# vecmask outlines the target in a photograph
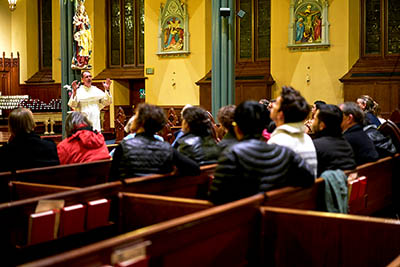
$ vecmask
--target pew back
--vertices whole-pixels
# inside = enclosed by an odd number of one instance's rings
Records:
[[[395,157],[387,157],[374,162],[365,164],[357,167],[356,170],[359,176],[367,176],[367,181],[366,192],[364,198],[364,205],[359,205],[356,207],[350,207],[351,214],[366,215],[371,215],[389,206],[393,203],[393,185],[394,177],[397,177],[399,160],[400,158],[398,153]]]
[[[171,220],[150,226],[143,230],[138,230],[72,251],[30,263],[24,266],[85,266],[119,264],[112,261],[113,255],[122,249],[134,248],[139,243],[147,242],[148,246],[145,255],[148,259],[148,266],[236,266],[257,265],[253,260],[258,260],[259,228],[260,215],[259,206],[263,199],[263,194],[254,196]],[[120,261],[129,261],[128,257]],[[122,264],[114,266],[125,266]]]
[[[39,198],[35,198],[8,203],[8,205],[0,205],[0,235],[2,241],[0,245],[1,249],[6,252],[4,259],[13,265],[56,254],[98,241],[103,240],[128,231],[141,228],[167,220],[212,207],[211,202],[200,200],[192,200],[170,197],[153,196],[140,194],[124,193],[120,193],[121,189],[118,182],[114,183],[104,184],[76,190],[58,193]],[[95,229],[89,228],[89,210],[82,218],[86,218],[86,230],[69,236],[61,236],[61,231],[57,239],[32,245],[28,243],[28,234],[29,216],[35,212],[37,201],[44,198],[49,199],[65,200],[65,206],[70,206],[82,203],[87,211],[89,201],[104,199],[109,199],[111,204],[109,214],[107,213],[106,223]],[[60,215],[60,229],[64,218]]]
[[[68,186],[83,187],[107,182],[108,181],[111,164],[111,160],[102,160],[100,161],[79,163],[46,167],[22,170],[18,170],[12,180],[28,182]]]
[[[262,229],[263,243],[263,266],[372,266],[386,266],[400,253],[400,221],[351,215],[335,214],[323,212],[306,211],[280,208],[264,207],[260,209],[263,215]]]

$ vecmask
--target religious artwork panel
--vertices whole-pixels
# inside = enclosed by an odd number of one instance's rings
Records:
[[[328,16],[328,0],[311,0],[307,1],[299,0],[291,0],[290,13],[291,20],[289,26],[289,39],[288,48],[295,50],[303,50],[325,48],[329,47],[329,24],[327,16]]]
[[[73,56],[71,66],[72,69],[78,69],[82,70],[84,69],[88,70],[92,68],[89,62],[92,52],[92,42],[91,27],[88,15],[85,9],[85,0],[78,0],[75,14],[73,18],[73,40],[74,38],[73,47]]]
[[[188,19],[187,8],[185,3],[178,0],[167,0],[166,4],[161,6],[160,10],[159,29],[159,40],[158,55],[172,55],[189,54],[189,44],[188,23]]]

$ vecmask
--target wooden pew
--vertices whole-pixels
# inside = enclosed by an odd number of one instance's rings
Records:
[[[392,205],[393,203],[392,183],[397,175],[397,165],[400,157],[398,153],[395,157],[387,157],[374,162],[358,166],[355,171],[360,176],[366,176],[368,181],[363,203],[356,206],[350,207],[350,214],[365,215],[372,215]],[[323,210],[325,184],[323,178],[318,178],[315,183],[311,188],[287,187],[267,192],[266,197],[265,206],[289,208],[308,210]]]
[[[259,207],[263,199],[263,195],[259,194],[254,196],[202,211],[140,229],[75,250],[26,264],[25,266],[98,266],[106,265],[125,266],[138,245],[145,243],[147,247],[143,255],[148,261],[148,266],[257,266],[258,255],[260,214]],[[121,250],[125,250],[127,257],[116,257]]]
[[[123,192],[141,193],[159,195],[181,197],[200,199],[207,199],[208,190],[216,164],[212,164],[213,165],[200,166],[201,172],[198,176],[186,176],[173,173],[162,175],[151,175],[142,177],[138,177],[126,179],[123,185],[120,181],[112,182],[114,186],[120,187],[124,185]],[[7,192],[8,201],[14,201],[69,190],[79,189],[78,187],[64,186],[23,182],[15,181],[11,181],[8,186],[9,188],[9,192]]]
[[[22,170],[17,170],[13,180],[18,181],[58,185],[67,186],[83,187],[107,182],[108,181],[111,164],[111,160],[101,160],[92,162],[69,164],[30,169]]]
[[[124,192],[142,193],[160,195],[181,197],[203,199],[208,199],[207,195],[214,171],[217,165],[215,164],[200,166],[201,173],[196,176],[187,176],[176,174],[155,175],[125,179],[125,183]]]
[[[5,257],[2,257],[2,262],[12,265],[19,264],[41,258],[47,256],[57,254],[68,250],[112,237],[116,235],[178,217],[209,208],[213,205],[209,201],[195,200],[161,196],[153,196],[140,194],[126,193],[121,193],[122,186],[118,186],[114,183],[100,185],[33,198],[8,203],[0,205],[0,251],[4,252]],[[35,212],[36,205],[40,199],[61,199],[65,201],[65,206],[77,205],[78,203],[85,204],[91,201],[105,198],[111,201],[110,211],[107,225],[80,233],[33,245],[28,244],[28,234],[29,216]]]
[[[400,225],[398,220],[393,220],[351,215],[335,214],[323,212],[306,211],[271,207],[262,207],[263,220],[262,225],[262,242],[263,266],[357,266],[387,266],[400,252]]]
[[[11,198],[8,186],[9,181],[11,180],[12,174],[11,172],[1,172],[0,175],[0,203],[7,202],[11,200]]]

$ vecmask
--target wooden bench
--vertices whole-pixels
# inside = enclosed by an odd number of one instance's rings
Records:
[[[124,185],[123,192],[142,193],[169,196],[203,199],[207,199],[208,190],[216,164],[200,166],[201,171],[199,175],[193,176],[186,176],[173,173],[162,175],[152,175],[126,179],[123,184],[119,181],[109,183],[113,186],[120,187]],[[10,191],[6,192],[8,197],[8,201],[14,201],[69,190],[78,189],[77,187],[32,183],[27,182],[11,181],[8,186]]]
[[[19,264],[36,259],[55,254],[115,236],[130,231],[182,216],[212,207],[211,203],[207,201],[199,200],[129,193],[123,193],[120,186],[116,186],[114,183],[100,185],[33,198],[2,204],[0,206],[0,250],[6,256],[2,258],[2,262],[12,265]],[[29,217],[35,213],[35,209],[38,201],[43,200],[65,200],[65,207],[80,204],[87,205],[91,201],[102,199],[107,199],[111,202],[108,218],[109,223],[101,227],[72,235],[59,238],[42,243],[34,244],[29,244],[28,233]],[[60,219],[60,226],[62,223],[62,219]],[[90,216],[86,214],[86,219]]]
[[[17,170],[12,180],[36,183],[70,186],[83,187],[108,182],[111,164],[111,160],[102,160],[99,161],[61,165],[38,168],[22,170]]]
[[[400,252],[400,225],[398,221],[360,216],[270,207],[262,207],[263,198],[260,194],[251,197],[149,226],[144,229],[139,229],[77,249],[29,263],[23,266],[35,267],[52,266],[130,266],[136,257],[146,262],[147,266],[343,266],[384,266],[392,261]],[[128,221],[137,219],[133,215]],[[142,245],[146,249],[139,249]]]
[[[148,261],[148,266],[254,266],[258,257],[260,211],[259,207],[263,199],[263,195],[259,194],[254,196],[167,221],[152,225],[142,229],[138,229],[125,234],[78,249],[30,263],[24,266],[99,266],[104,265],[125,266],[134,254],[136,248],[142,244],[148,247],[141,253]],[[137,219],[132,216],[133,222]],[[125,250],[125,258],[123,255]]]
[[[399,153],[394,157],[387,157],[374,162],[358,166],[355,171],[360,176],[366,176],[368,180],[365,194],[362,201],[359,205],[350,207],[350,214],[367,215],[372,215],[392,205],[393,203],[393,187],[392,183],[396,180],[397,167],[400,157]],[[323,178],[318,178],[313,186],[309,188],[291,187],[287,187],[271,191],[266,193],[266,200],[264,205],[274,207],[293,208],[307,210],[315,210],[319,211],[323,210],[325,183]],[[346,174],[349,174],[353,171],[350,171]]]
[[[263,262],[261,266],[341,266],[369,266],[373,267],[386,266],[400,253],[400,225],[398,220],[393,220],[351,215],[335,214],[323,212],[308,211],[268,207],[262,207],[263,220],[262,225],[262,248]]]

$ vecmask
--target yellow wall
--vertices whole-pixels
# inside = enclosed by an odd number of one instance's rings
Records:
[[[325,51],[292,52],[287,48],[288,40],[289,6],[290,0],[271,0],[271,73],[276,82],[273,93],[273,97],[279,95],[282,85],[290,85],[299,90],[309,103],[319,100],[323,100],[329,103],[337,104],[343,101],[343,86],[339,80],[348,70],[351,62],[355,61],[355,55],[357,51],[352,50],[352,57],[350,57],[349,48],[349,24],[348,20],[349,12],[349,0],[342,0],[330,1],[329,11],[330,33],[330,42],[331,46]],[[310,83],[305,82],[308,74],[310,78]],[[355,44],[353,38],[351,44]],[[352,18],[353,21],[357,18]]]
[[[19,1],[16,10],[12,11],[11,22],[11,48],[12,52],[17,53],[17,50],[20,54],[20,84],[27,79],[28,73],[27,47],[26,24],[27,26],[27,8],[26,1]],[[31,62],[28,63],[32,64]]]
[[[359,24],[360,18],[360,0],[352,0],[354,1],[349,1],[349,40],[349,67],[351,67],[355,64],[359,57],[360,53],[360,28]]]
[[[1,27],[0,40],[0,55],[2,58],[3,52],[7,53],[5,55],[7,58],[10,57],[11,49],[11,11],[9,10],[7,1],[0,1],[0,23]]]
[[[59,0],[52,0],[52,56],[53,54],[52,63],[52,76],[53,80],[57,83],[61,83],[62,78],[61,75],[61,46],[60,41],[61,37],[60,22],[60,9]]]
[[[145,68],[154,68],[154,75],[147,75],[146,86],[146,102],[161,105],[172,105],[199,104],[199,87],[194,83],[205,75],[211,68],[211,25],[210,14],[211,10],[209,1],[199,0],[195,0],[187,1],[189,18],[190,48],[190,55],[186,57],[166,57],[162,58],[156,55],[158,51],[158,42],[160,7],[161,3],[165,4],[167,0],[145,0]]]

